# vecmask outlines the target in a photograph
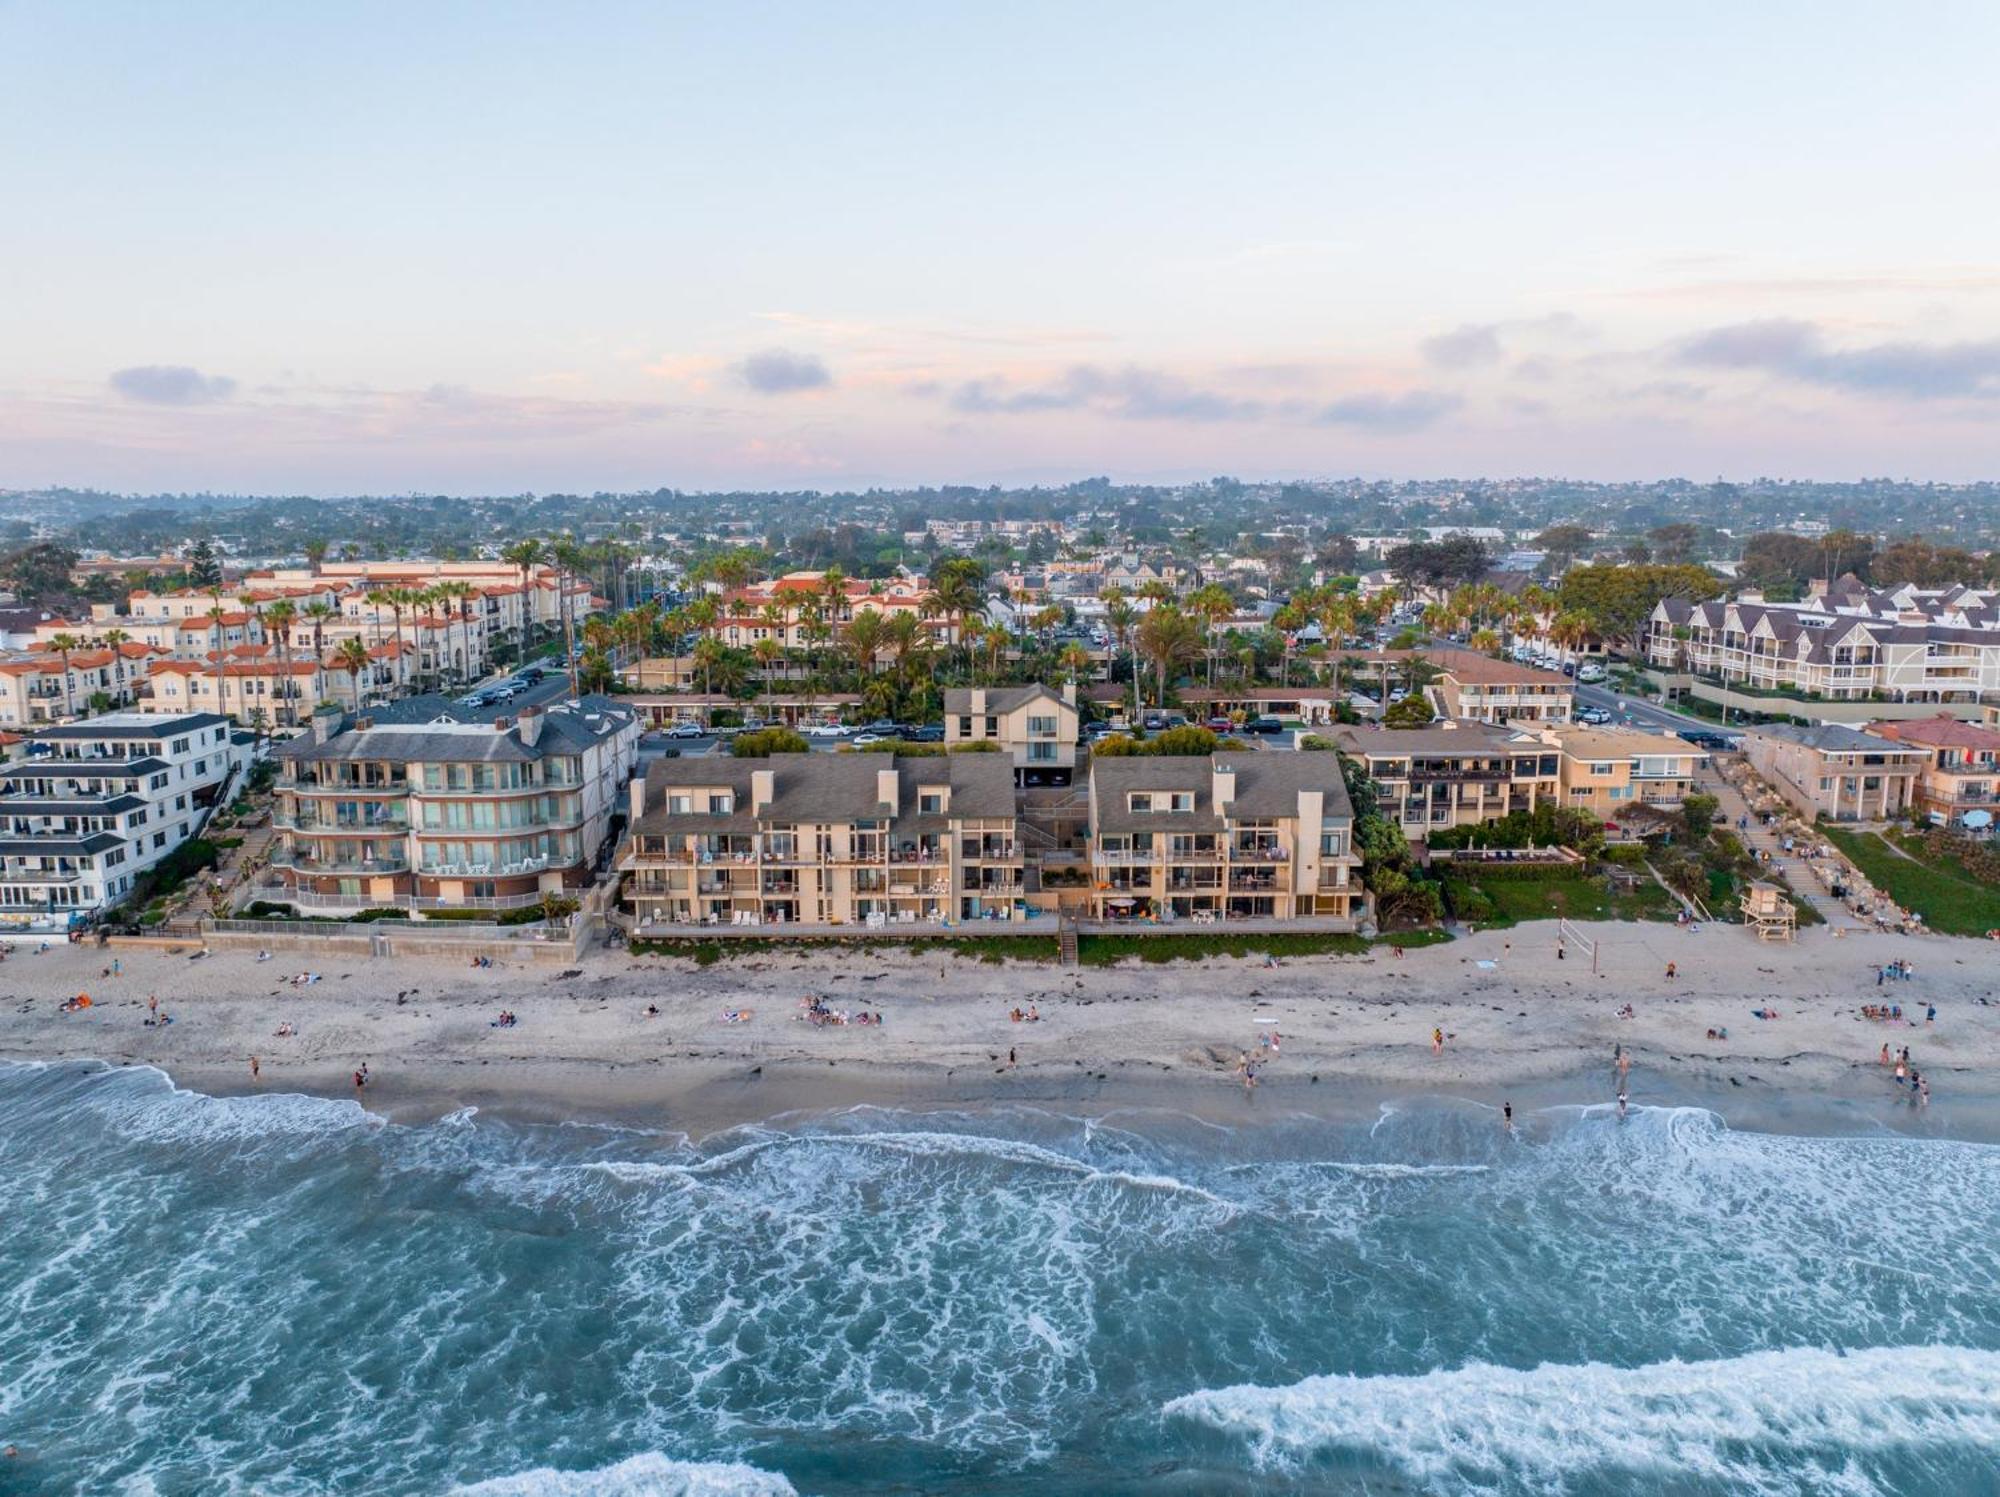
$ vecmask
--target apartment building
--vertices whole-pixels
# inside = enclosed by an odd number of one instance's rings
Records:
[[[883,583],[844,577],[830,593],[824,571],[797,571],[730,591],[720,597],[717,619],[709,632],[726,645],[748,648],[767,638],[787,648],[802,649],[841,635],[859,614],[875,613],[887,621],[901,615],[916,619],[933,642],[949,645],[957,642],[957,622],[936,611],[927,579],[900,577]]]
[[[160,653],[147,646],[127,641],[112,646],[97,646],[69,652],[67,660],[59,653],[43,649],[0,659],[0,727],[22,728],[54,723],[88,713],[93,701],[100,698],[114,709],[132,705],[145,688]]]
[[[1930,758],[1928,750],[1839,725],[1798,726],[1770,723],[1742,730],[1743,750],[1747,763],[1805,817],[1825,816],[1834,821],[1883,820],[1902,816],[1912,803],[1917,780]]]
[[[1994,829],[1996,808],[2000,808],[2000,727],[1965,722],[1942,715],[1917,721],[1887,721],[1870,724],[1867,731],[1879,737],[1925,750],[1927,757],[1915,784],[1913,809],[1918,816],[1934,825],[1986,834]]]
[[[945,743],[948,747],[976,742],[996,742],[1014,766],[1017,780],[1025,783],[1031,776],[1039,783],[1069,784],[1076,765],[1080,721],[1074,684],[1058,690],[1039,684],[1029,686],[950,688],[944,694]]]
[[[641,925],[758,926],[826,925],[883,927],[1025,918],[1023,861],[1017,830],[1014,777],[1008,760],[998,755],[903,756],[883,753],[773,755],[766,759],[711,757],[657,760],[632,787],[631,831],[620,860],[627,898]]]
[[[1095,918],[1113,920],[1318,919],[1357,922],[1364,904],[1352,838],[1353,816],[1337,754],[1242,751],[1199,757],[1133,756],[1092,759],[1089,778],[1090,911]]]
[[[1526,732],[1479,723],[1444,721],[1419,729],[1339,728],[1331,735],[1341,751],[1361,762],[1375,786],[1381,815],[1400,826],[1412,841],[1421,840],[1433,831],[1476,825],[1561,799],[1561,749]]]
[[[634,771],[640,727],[635,713],[610,699],[593,696],[552,708],[523,708],[517,716],[482,716],[435,697],[414,699],[351,720],[337,709],[314,713],[308,731],[273,750],[279,764],[271,867],[279,892],[270,895],[310,912],[367,908],[520,908],[537,902],[544,893],[584,886],[625,802],[624,785]]]
[[[1691,603],[1683,599],[1663,599],[1650,618],[1645,643],[1646,661],[1663,670],[1712,678],[1723,683],[1823,699],[1966,704],[2000,701],[2000,593],[1970,589],[1870,591],[1857,585],[1824,591],[1799,603],[1773,603],[1752,591],[1732,600]]]
[[[166,717],[116,713],[47,729],[34,737],[31,750],[0,766],[0,936],[35,936],[66,931],[117,904],[131,891],[134,880],[191,838],[251,755],[247,735],[239,742],[226,719],[210,713]]]
[[[1618,729],[1566,725],[1538,730],[1539,740],[1557,747],[1560,754],[1560,796],[1563,804],[1608,819],[1634,806],[1676,809],[1694,789],[1696,769],[1703,755],[1692,745],[1677,737]]]
[[[1500,725],[1562,723],[1571,719],[1574,702],[1574,684],[1563,674],[1484,655],[1470,650],[1438,649],[1425,652],[1425,657],[1440,673],[1431,690],[1440,716]]]

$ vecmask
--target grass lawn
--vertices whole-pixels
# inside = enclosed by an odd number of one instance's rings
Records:
[[[1565,917],[1575,920],[1672,920],[1679,906],[1669,893],[1649,880],[1630,892],[1611,892],[1603,880],[1592,878],[1535,878],[1507,877],[1475,882],[1493,904],[1495,916],[1482,924],[1511,924],[1523,921]]]
[[[1886,891],[1898,904],[1920,915],[1930,928],[1950,934],[1980,936],[2000,926],[2000,891],[1973,880],[1963,866],[1953,861],[1916,862],[1892,848],[1878,834],[1828,826],[1821,828],[1874,885]]]

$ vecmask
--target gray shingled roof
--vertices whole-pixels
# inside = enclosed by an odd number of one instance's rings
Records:
[[[1229,820],[1274,819],[1296,815],[1298,792],[1313,789],[1323,793],[1323,820],[1350,821],[1353,814],[1336,754],[1220,751],[1209,757],[1133,756],[1094,759],[1091,774],[1099,830],[1116,834],[1139,831],[1216,831],[1225,825],[1213,802],[1213,772],[1218,766],[1235,772],[1235,794],[1227,809]],[[1192,813],[1134,812],[1128,809],[1130,793],[1144,790],[1191,791],[1195,798]]]
[[[984,711],[995,714],[1006,714],[1038,699],[1047,699],[1058,705],[1066,705],[1060,693],[1042,683],[1025,685],[984,688],[986,705]],[[944,712],[948,715],[964,715],[972,712],[973,688],[948,688],[944,694]]]
[[[896,833],[942,829],[953,819],[1011,819],[1016,813],[1012,763],[1005,755],[904,756],[882,753],[778,754],[761,760],[718,757],[658,760],[647,768],[644,812],[634,830],[653,835],[690,832],[751,832],[761,823],[785,824],[887,819]],[[699,813],[672,814],[663,809],[669,790],[684,788],[732,788],[736,809],[727,816]],[[950,810],[947,816],[924,817],[917,811],[919,790],[932,784],[950,787]],[[774,778],[772,799],[760,818],[751,813],[752,775],[759,769],[770,769]],[[900,805],[887,808],[879,798],[877,773],[887,768],[899,771]]]

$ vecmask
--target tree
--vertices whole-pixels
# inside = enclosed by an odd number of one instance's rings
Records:
[[[1419,692],[1399,698],[1385,709],[1382,720],[1385,727],[1397,729],[1425,727],[1435,719],[1435,712],[1426,696]]]
[[[810,746],[805,738],[794,730],[784,727],[773,727],[744,733],[738,733],[730,742],[732,756],[747,758],[765,758],[775,754],[805,753],[810,751]]]
[[[1201,638],[1198,626],[1172,603],[1160,603],[1148,610],[1138,625],[1138,647],[1157,671],[1158,701],[1166,702],[1171,677],[1201,653]]]
[[[324,638],[325,625],[329,620],[339,617],[339,609],[322,599],[315,599],[304,606],[303,614],[309,620],[312,630],[313,654],[316,661],[325,661]]]
[[[514,542],[501,550],[501,559],[519,571],[522,591],[521,603],[520,642],[524,653],[534,621],[533,595],[531,591],[533,569],[543,561],[543,549],[541,541],[534,537],[525,537]]]
[[[59,631],[50,638],[50,646],[58,655],[60,663],[63,707],[63,714],[66,719],[73,715],[70,680],[70,654],[82,646],[83,642],[78,636],[66,631]]]
[[[349,675],[352,706],[358,715],[362,702],[359,683],[361,674],[371,667],[371,657],[368,648],[358,636],[350,636],[339,645],[334,653],[333,662],[336,667]]]
[[[316,575],[320,572],[330,548],[330,543],[324,538],[314,537],[306,541],[303,547],[303,553],[309,568]]]
[[[1722,580],[1702,567],[1693,565],[1624,566],[1605,564],[1572,568],[1563,578],[1556,597],[1562,612],[1580,615],[1597,637],[1620,642],[1629,654],[1637,658],[1647,624],[1655,608],[1664,598],[1679,597],[1697,601],[1715,597],[1724,591]]]
[[[280,661],[280,723],[288,725],[297,725],[297,713],[292,704],[296,688],[290,671],[291,653],[290,633],[297,611],[296,606],[288,599],[280,599],[269,605],[261,614],[263,625],[267,633],[274,633]]]
[[[1785,532],[1766,532],[1750,536],[1744,543],[1737,570],[1738,580],[1768,592],[1775,588],[1800,589],[1815,573],[1819,558],[1818,548],[1810,540]]]
[[[1672,522],[1657,526],[1647,533],[1647,539],[1651,544],[1653,559],[1664,564],[1679,564],[1695,560],[1702,540],[1702,527],[1690,522]]]
[[[75,552],[52,542],[37,542],[10,553],[0,564],[0,572],[23,603],[38,603],[65,597],[72,592],[71,572],[78,559]]]
[[[1353,537],[1343,531],[1332,531],[1321,542],[1317,555],[1318,564],[1325,571],[1337,574],[1351,574],[1357,569],[1359,558],[1359,548]]]
[[[204,536],[197,539],[187,551],[185,558],[189,587],[201,591],[216,591],[221,588],[223,579],[221,564],[210,539]]]
[[[1547,564],[1550,571],[1560,575],[1594,540],[1593,532],[1587,527],[1572,523],[1558,523],[1548,527],[1536,537],[1535,544],[1547,554]]]
[[[1476,580],[1488,569],[1489,559],[1484,547],[1474,536],[1456,535],[1437,541],[1410,542],[1392,549],[1385,560],[1402,582],[1424,587],[1442,587]]]
[[[1871,578],[1875,586],[1892,589],[1907,585],[1928,589],[1947,587],[1955,583],[1970,583],[1981,575],[1981,563],[1968,552],[1956,547],[1935,545],[1921,537],[1909,537],[1892,542],[1875,556],[1871,569]]]

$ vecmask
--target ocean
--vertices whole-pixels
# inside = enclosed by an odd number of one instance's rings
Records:
[[[1084,1119],[1026,1107],[791,1116],[702,1140],[630,1128],[510,1123],[468,1110],[424,1126],[388,1125],[349,1102],[294,1097],[212,1098],[177,1089],[159,1071],[70,1064],[0,1068],[0,1436],[0,1494],[476,1494],[984,1494],[1433,1493],[1530,1494],[1994,1494],[2000,1482],[2000,1149],[1882,1133],[1820,1138],[1734,1130],[1703,1108],[1554,1107],[1523,1112],[1511,1137],[1484,1104],[1418,1098],[1343,1120],[1272,1115],[1231,1127],[1155,1110]]]

